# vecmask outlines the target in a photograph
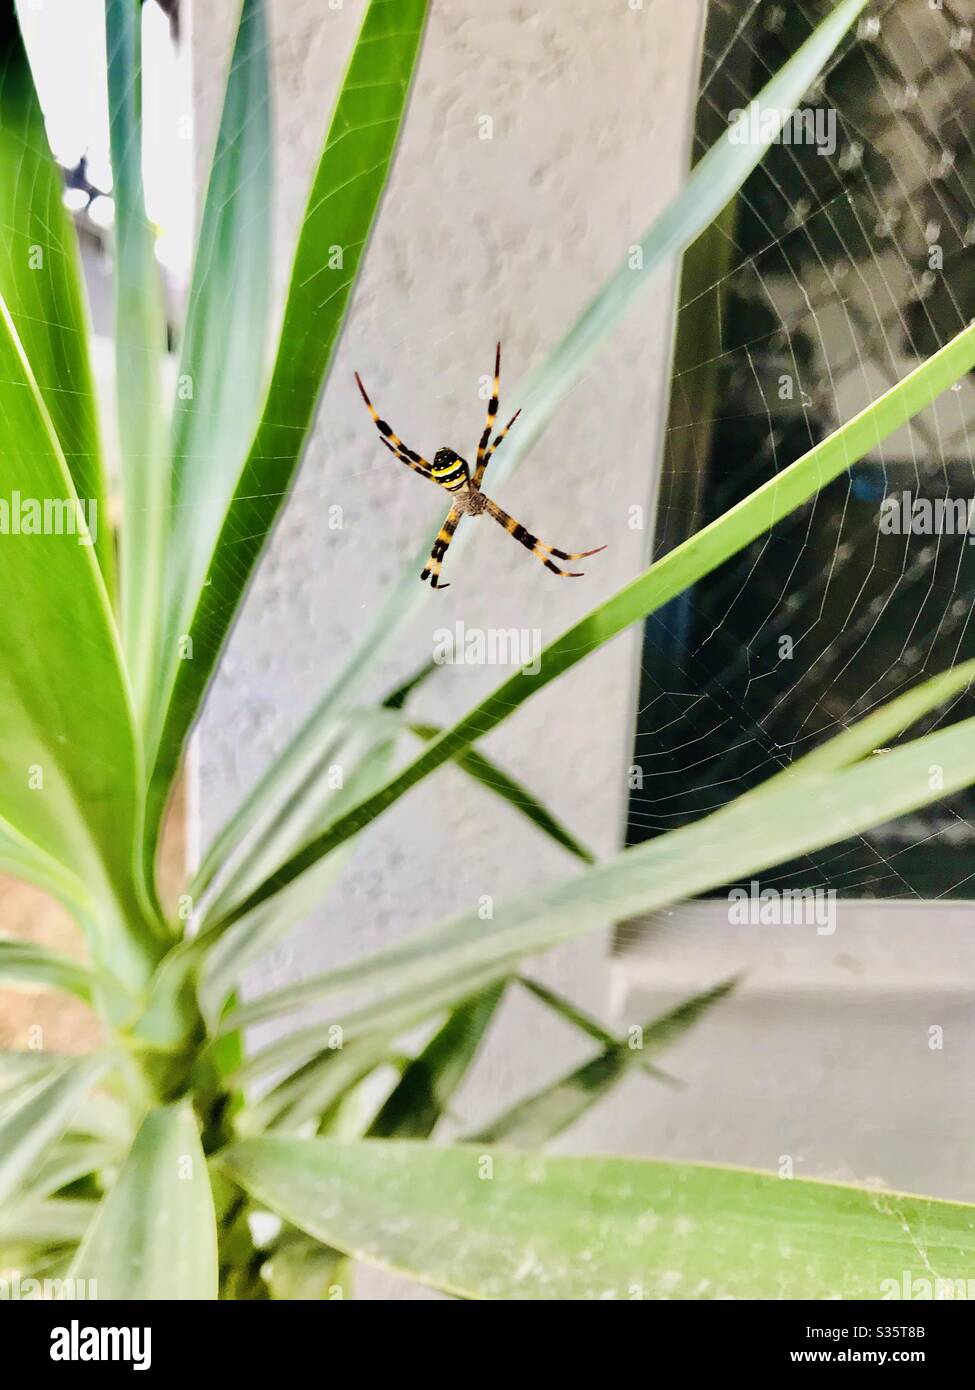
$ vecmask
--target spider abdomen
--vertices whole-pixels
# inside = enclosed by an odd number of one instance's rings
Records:
[[[432,467],[433,480],[451,492],[458,492],[467,486],[470,476],[467,463],[455,451],[442,447],[435,454]]]

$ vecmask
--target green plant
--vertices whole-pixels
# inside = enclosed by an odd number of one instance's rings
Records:
[[[947,767],[946,790],[975,780],[970,720],[905,744],[881,760],[868,755],[969,684],[973,670],[959,667],[911,691],[718,813],[599,865],[550,811],[471,746],[531,695],[743,546],[912,417],[975,365],[975,329],[968,329],[794,465],[593,610],[544,652],[539,676],[516,675],[447,731],[413,723],[406,687],[376,710],[356,705],[360,679],[421,589],[411,570],[304,728],[211,845],[187,896],[196,930],[162,910],[154,873],[165,806],[230,625],[298,465],[393,152],[420,43],[426,0],[371,0],[313,181],[269,378],[264,367],[270,220],[264,188],[240,168],[270,160],[264,4],[245,0],[209,186],[180,353],[180,378],[193,386],[166,409],[159,380],[163,321],[140,185],[138,0],[106,0],[117,220],[117,341],[123,483],[119,581],[106,529],[91,547],[59,535],[5,535],[1,549],[0,868],[50,891],[75,915],[89,945],[87,966],[36,948],[0,941],[0,978],[66,989],[91,1003],[105,1024],[105,1047],[85,1059],[0,1053],[0,1264],[96,1280],[101,1298],[326,1297],[345,1290],[349,1255],[396,1268],[469,1297],[870,1294],[922,1244],[945,1278],[962,1272],[973,1250],[971,1211],[951,1204],[689,1165],[525,1154],[565,1128],[634,1067],[664,1080],[657,1054],[733,988],[730,980],[645,1025],[639,1049],[517,972],[525,958],[618,916],[665,904],[925,803],[932,759]],[[239,975],[327,891],[356,832],[448,760],[508,801],[585,866],[571,879],[497,908],[493,922],[464,917],[355,963],[239,1004]],[[2,20],[0,198],[6,235],[0,258],[0,466],[4,488],[70,505],[107,496],[75,248],[15,19]],[[616,274],[529,384],[522,425],[498,473],[518,463],[654,270],[685,249],[721,212],[763,152],[722,138],[643,239],[644,271]],[[506,991],[522,988],[596,1044],[592,1059],[450,1147],[428,1145]],[[865,3],[843,0],[763,92],[768,108],[796,105]],[[241,1029],[328,1000],[328,1017],[245,1055]],[[349,248],[332,294],[320,294],[321,246]],[[424,745],[401,772],[390,774],[393,747],[406,736]],[[281,1228],[258,1246],[249,1218],[276,1212]],[[319,774],[338,754],[352,773],[337,792]],[[842,1229],[845,1259],[837,1272],[830,1225]],[[423,1025],[428,1040],[413,1054],[401,1039]],[[248,331],[225,333],[228,303]],[[743,1209],[749,1214],[749,1257],[740,1248]],[[259,1096],[249,1083],[274,1076]]]

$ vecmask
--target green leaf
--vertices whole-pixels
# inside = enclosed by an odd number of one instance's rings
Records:
[[[343,1255],[324,1246],[295,1230],[287,1230],[275,1244],[265,1266],[265,1276],[273,1299],[279,1301],[330,1301],[347,1298],[351,1292],[351,1273],[348,1262]]]
[[[505,800],[544,833],[576,857],[587,863],[596,863],[596,856],[585,846],[522,784],[477,750],[468,748],[458,755],[455,761],[459,768],[489,791]],[[412,731],[420,738],[427,742],[439,736],[443,731],[431,725],[411,725]]]
[[[522,974],[516,977],[519,984],[564,1021],[596,1041],[605,1049],[614,1047],[619,1041],[604,1026],[580,1009],[570,1000],[529,977]],[[679,1082],[656,1066],[650,1058],[639,1054],[636,1060],[643,1070],[660,1082],[672,1086],[679,1086]]]
[[[0,590],[6,599],[0,612],[0,645],[6,657],[0,667],[0,814],[14,831],[83,881],[103,909],[94,921],[93,957],[104,960],[110,933],[114,967],[119,975],[133,971],[141,984],[146,976],[135,942],[154,938],[154,928],[144,922],[134,871],[136,831],[139,818],[141,771],[118,639],[103,580],[90,546],[74,536],[22,531],[5,535],[0,550]],[[0,492],[70,507],[77,501],[70,475],[8,312],[0,300]],[[125,918],[125,930],[113,931],[113,914]]]
[[[126,1152],[131,1144],[136,1124],[133,1115],[124,1102],[105,1088],[100,1088],[87,1095],[83,1108],[75,1115],[68,1134],[94,1139],[116,1151]]]
[[[848,768],[786,782],[756,798],[746,796],[703,819],[628,850],[570,879],[495,906],[494,920],[484,923],[475,912],[353,963],[269,993],[236,1011],[231,1020],[237,1028],[338,995],[370,989],[372,1001],[349,1015],[361,1031],[366,1021],[430,990],[443,1005],[466,997],[461,974],[480,971],[502,978],[523,959],[614,921],[657,909],[861,832],[975,783],[975,719],[968,719]],[[930,766],[943,768],[943,787],[931,788]],[[339,1008],[331,1016],[332,1025],[347,1022]]]
[[[465,1142],[477,1144],[501,1144],[511,1147],[541,1147],[573,1124],[610,1093],[632,1067],[641,1065],[673,1043],[698,1021],[700,1017],[732,990],[737,981],[728,980],[705,992],[689,998],[662,1016],[643,1025],[640,1048],[631,1047],[629,1039],[615,1040],[596,1057],[508,1109],[491,1122],[465,1137]]]
[[[209,850],[191,888],[193,895],[207,898],[203,929],[211,918],[219,919],[250,893],[283,858],[383,782],[388,775],[397,736],[403,727],[399,716],[381,708],[351,711],[337,718],[332,739],[320,749],[316,762],[296,770],[295,780],[287,782],[284,797],[249,797],[252,809],[233,818],[231,825],[217,835],[214,847]]]
[[[52,857],[4,822],[0,820],[0,871],[19,880],[41,887],[67,906],[77,918],[92,913],[93,907],[87,892],[80,880]]]
[[[190,630],[194,660],[176,662],[172,692],[163,699],[167,712],[152,779],[149,825],[157,825],[190,728],[248,582],[291,485],[310,428],[384,186],[404,113],[427,8],[426,0],[371,0],[345,77],[313,183],[297,246],[276,358],[262,415],[213,555],[209,583],[201,590]],[[328,247],[342,248],[342,266],[330,263]]]
[[[0,1099],[0,1207],[22,1188],[27,1186],[38,1162],[65,1131],[85,1096],[108,1063],[105,1055],[81,1060],[67,1060],[41,1071],[35,1081],[3,1095]]]
[[[606,1048],[614,1046],[618,1040],[601,1024],[576,1006],[571,1001],[531,978],[522,975],[517,978],[519,984],[564,1020]]]
[[[35,1051],[24,1051],[0,1049],[0,1105],[4,1104],[13,1091],[27,1084],[32,1084],[42,1075],[49,1072],[59,1064],[71,1061],[66,1055]]]
[[[110,593],[114,593],[114,557],[94,384],[88,352],[89,325],[75,232],[63,200],[63,178],[49,148],[44,125],[14,7],[8,5],[0,18],[0,227],[0,295],[6,303],[62,451],[93,536],[95,552]]]
[[[410,1063],[369,1127],[367,1136],[375,1138],[426,1138],[431,1134],[467,1073],[501,1001],[505,985],[499,984],[490,987],[454,1011],[426,1046]]]
[[[896,1193],[778,1177],[752,1171],[631,1159],[522,1154],[471,1147],[440,1148],[418,1142],[263,1138],[240,1142],[222,1157],[223,1165],[253,1196],[322,1243],[463,1297],[485,1299],[880,1299],[910,1271],[917,1277],[967,1280],[975,1257],[975,1207]]]
[[[0,936],[0,984],[21,983],[60,990],[71,993],[90,1004],[92,996],[92,977],[90,971],[81,963],[65,954],[14,938]]]
[[[397,1038],[476,994],[499,978],[500,973],[492,968],[461,972],[431,989],[425,986],[415,991],[405,988],[392,1006],[385,999],[356,1011],[343,1012],[340,1018],[332,1018],[290,1032],[262,1050],[247,1057],[232,1078],[241,1085],[262,1074],[284,1068],[293,1071],[316,1059],[323,1059],[334,1047],[335,1026],[340,1025],[343,1048],[362,1041],[383,1039],[388,1047]],[[260,1009],[261,999],[232,1012],[221,1022],[221,1033],[232,1033],[239,1027],[239,1020]],[[290,1001],[292,990],[301,986],[292,986],[286,992]]]
[[[321,741],[313,761],[304,764],[296,759],[287,778],[267,774],[213,841],[190,890],[195,899],[208,892],[219,875],[233,891],[210,897],[203,914],[199,947],[207,952],[201,971],[200,994],[206,1017],[214,1022],[244,969],[269,950],[291,926],[321,901],[346,866],[348,846],[319,862],[314,871],[296,880],[292,887],[235,923],[226,934],[214,933],[211,945],[210,923],[233,911],[234,901],[247,894],[293,850],[384,781],[394,752],[396,735],[404,725],[387,702],[381,710],[353,710],[335,716],[329,739]],[[484,756],[470,750],[457,759],[458,767],[477,782],[508,801],[552,839],[587,863],[595,857],[525,788]],[[344,769],[343,787],[333,790],[327,773],[336,765]],[[421,738],[431,738],[437,731],[423,725],[413,730]]]
[[[250,826],[239,820],[218,837],[221,853],[211,851],[201,868],[198,884],[190,893],[206,891],[208,869],[219,870],[224,887],[219,887],[204,911],[200,934],[190,948],[206,953],[200,970],[199,995],[205,1018],[214,1023],[246,969],[270,950],[292,926],[320,903],[346,866],[352,847],[345,847],[318,862],[315,872],[294,883],[291,890],[237,921],[231,930],[211,942],[206,929],[211,914],[218,918],[253,887],[289,850],[303,843],[333,817],[384,782],[390,768],[400,724],[388,711],[363,711],[338,722],[334,742],[322,751],[320,762],[304,770],[303,779],[290,787],[285,802],[254,800]],[[342,786],[334,787],[329,773],[335,765],[342,770]],[[233,844],[234,835],[247,829],[242,839]]]
[[[40,1199],[33,1197],[22,1202],[4,1205],[0,1210],[0,1247],[21,1246],[39,1248],[75,1243],[84,1235],[98,1206],[95,1201],[71,1199]]]
[[[168,577],[161,671],[170,673],[179,656],[179,639],[188,629],[196,599],[205,581],[214,546],[233,494],[258,418],[265,382],[267,314],[270,282],[272,158],[268,70],[268,37],[263,0],[245,0],[230,68],[190,288],[172,426],[172,519],[167,548]],[[165,710],[155,709],[155,720],[160,722]]]
[[[116,260],[116,390],[122,463],[121,591],[124,643],[137,712],[145,718],[154,668],[158,657],[158,633],[169,494],[167,427],[162,407],[161,362],[166,349],[166,327],[159,270],[154,253],[154,235],[145,213],[142,174],[141,0],[106,0],[105,13]]]
[[[188,1106],[153,1109],[145,1118],[115,1185],[101,1204],[72,1265],[71,1277],[97,1280],[98,1298],[112,1300],[204,1300],[217,1298],[217,1236],[209,1177],[196,1123]]]
[[[734,143],[729,129],[695,167],[683,190],[654,221],[640,242],[642,269],[634,270],[630,255],[542,364],[530,377],[521,401],[522,411],[519,426],[491,466],[495,487],[513,473],[551,420],[557,408],[583,376],[599,347],[652,281],[656,273],[709,228],[763,157],[777,130],[772,129],[771,115],[793,109],[811,86],[864,5],[865,0],[843,0],[755,99],[770,121],[764,128],[766,144]],[[284,767],[292,756],[308,759],[339,708],[353,698],[381,652],[425,599],[427,593],[415,577],[428,558],[435,536],[425,540],[392,589],[348,661],[293,740],[281,761]],[[464,547],[474,531],[462,528],[454,542],[454,554]]]
[[[241,981],[245,972],[273,949],[276,943],[324,897],[337,880],[349,857],[347,852],[341,849],[321,862],[300,893],[298,884],[282,898],[279,912],[276,905],[269,904],[244,918],[212,945],[198,967],[197,993],[201,1011],[208,1026],[214,1027]],[[184,962],[187,969],[193,968],[203,947],[202,938],[196,938],[187,944]]]
[[[240,1134],[253,1134],[267,1129],[296,1130],[325,1114],[388,1057],[392,1040],[383,1032],[332,1050],[325,1049],[300,1066],[265,1094],[245,1107],[237,1119]]]
[[[67,1133],[50,1149],[31,1176],[27,1190],[27,1199],[43,1199],[86,1176],[117,1165],[124,1155],[124,1149],[121,1154],[117,1146],[83,1136]]]
[[[384,708],[395,711],[403,710],[411,697],[438,669],[438,664],[431,658],[411,676],[402,682],[389,693],[382,702]]]

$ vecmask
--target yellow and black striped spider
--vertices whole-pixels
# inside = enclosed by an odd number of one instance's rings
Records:
[[[472,476],[466,461],[451,449],[441,448],[436,453],[432,464],[405,445],[375,410],[357,372],[354,378],[380,434],[382,442],[403,464],[447,490],[453,499],[447,516],[440,530],[427,565],[421,573],[421,581],[429,578],[432,588],[444,589],[450,585],[438,583],[443,558],[463,516],[487,513],[551,571],[562,577],[582,577],[581,572],[570,572],[559,568],[550,557],[571,562],[600,552],[605,546],[578,553],[568,553],[543,543],[481,491],[481,483],[488,463],[520,413],[520,409],[490,444],[499,403],[500,342],[497,346],[493,388],[483,432],[478,445],[475,470]]]

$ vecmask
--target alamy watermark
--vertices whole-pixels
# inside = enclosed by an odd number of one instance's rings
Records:
[[[952,535],[967,536],[969,544],[975,543],[975,498],[934,498],[918,497],[906,489],[898,494],[890,494],[882,500],[879,516],[879,529],[882,534],[904,536],[912,535],[929,536]]]
[[[433,662],[438,665],[463,665],[474,666],[491,665],[520,667],[526,674],[538,674],[541,663],[542,638],[541,629],[513,628],[485,628],[468,627],[459,620],[452,629],[442,628],[435,630],[433,637]]]
[[[67,1326],[56,1326],[51,1331],[50,1360],[55,1361],[91,1362],[131,1362],[134,1372],[151,1369],[151,1328],[147,1326],[98,1326],[84,1325],[77,1319],[72,1319]]]
[[[831,889],[761,889],[758,880],[751,880],[748,889],[737,887],[730,890],[728,896],[728,921],[730,925],[756,925],[816,926],[817,935],[832,935],[836,929],[836,891]]]
[[[837,111],[830,107],[780,108],[764,106],[757,99],[743,109],[738,107],[729,113],[729,138],[732,144],[764,147],[770,143],[815,147],[820,156],[830,156],[835,153],[837,146]]]
[[[97,1279],[53,1278],[25,1277],[20,1270],[7,1270],[0,1280],[0,1301],[6,1301],[97,1300]]]
[[[96,499],[36,498],[22,495],[19,490],[14,490],[9,497],[0,497],[0,536],[38,536],[63,535],[76,536],[79,545],[93,546],[97,540],[97,503]]]
[[[950,1279],[942,1277],[914,1276],[911,1270],[903,1270],[899,1279],[889,1278],[880,1282],[880,1295],[882,1300],[926,1301],[975,1300],[975,1278]]]

